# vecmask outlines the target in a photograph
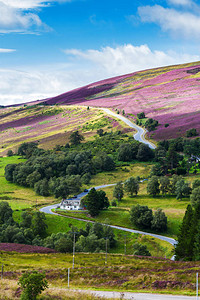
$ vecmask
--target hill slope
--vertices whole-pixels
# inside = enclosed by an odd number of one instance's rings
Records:
[[[70,105],[74,104],[101,107],[107,107],[115,109],[123,110],[133,118],[139,112],[144,111],[147,116],[157,119],[160,124],[157,130],[153,133],[152,137],[157,140],[165,138],[173,138],[184,135],[186,131],[191,128],[196,128],[200,134],[200,103],[199,99],[200,89],[200,61],[194,63],[158,68],[138,72],[101,81],[60,95],[59,96],[43,100],[46,104],[53,105]],[[169,123],[169,127],[165,128],[165,123]]]

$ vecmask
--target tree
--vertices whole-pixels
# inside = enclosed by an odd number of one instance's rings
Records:
[[[134,242],[133,249],[134,250],[133,255],[147,256],[151,256],[151,254],[147,248],[147,246],[146,245],[142,245],[142,244],[136,242],[135,244]]]
[[[195,188],[193,189],[191,194],[190,197],[191,203],[193,207],[198,206],[196,205],[200,205],[200,187]]]
[[[179,231],[178,238],[178,242],[175,248],[175,258],[176,260],[185,259],[185,260],[189,259],[192,255],[193,250],[192,235],[191,236],[194,219],[194,213],[192,209],[191,205],[188,205]]]
[[[35,236],[40,235],[38,236],[44,237],[46,234],[46,230],[48,226],[47,226],[45,222],[46,218],[44,213],[42,212],[35,212],[33,216],[32,221],[31,227]]]
[[[177,181],[176,186],[175,192],[176,198],[177,199],[183,200],[181,199],[184,197],[189,197],[190,193],[191,193],[191,189],[188,183],[183,180],[185,179],[181,179]]]
[[[19,148],[18,149],[18,153],[16,154],[23,156],[25,156],[27,158],[31,157],[32,153],[33,155],[34,149],[35,151],[38,147],[38,144],[34,142],[26,143],[26,142],[22,144],[21,144]]]
[[[5,171],[5,177],[7,181],[13,182],[13,173],[15,170],[17,166],[17,164],[8,164],[7,166],[6,164]]]
[[[142,119],[145,118],[145,113],[143,112],[139,113],[138,112],[137,117],[138,119]]]
[[[172,175],[172,179],[170,183],[170,193],[173,195],[175,195],[176,191],[176,183],[179,181],[180,177],[178,175],[174,174]]]
[[[192,190],[198,187],[200,187],[200,180],[199,179],[195,179],[192,185]]]
[[[145,122],[145,129],[146,127],[148,131],[151,131],[155,130],[155,129],[158,125],[158,121],[154,119],[150,118]]]
[[[9,157],[13,156],[14,154],[12,150],[8,150],[7,155]]]
[[[147,186],[147,193],[153,196],[154,197],[160,193],[159,184],[158,177],[156,176],[152,176],[149,180]]]
[[[166,196],[166,193],[169,191],[170,187],[170,181],[168,177],[166,176],[162,176],[164,177],[160,177],[160,189],[162,193],[162,194]]]
[[[132,143],[127,143],[121,144],[118,150],[118,160],[121,161],[132,161],[130,160],[136,159],[136,157],[138,150],[139,144],[138,142],[134,142]]]
[[[148,145],[144,144],[140,144],[139,147],[138,152],[136,158],[140,161],[146,161],[150,160],[154,157],[154,153],[153,151]]]
[[[168,167],[172,169],[177,166],[178,160],[177,152],[176,151],[175,144],[171,143],[173,144],[170,144],[169,148],[166,155],[167,160],[168,164]]]
[[[12,213],[13,215],[13,212],[8,202],[4,201],[1,201],[0,204],[0,224],[4,224],[10,222],[10,220],[13,220]]]
[[[113,193],[113,197],[117,199],[119,201],[117,202],[121,201],[122,197],[123,198],[124,193],[123,189],[123,185],[121,181],[117,183],[114,188]]]
[[[69,139],[70,139],[71,144],[76,145],[80,144],[84,139],[83,135],[82,135],[77,131],[76,131],[71,134]]]
[[[27,272],[22,275],[19,280],[18,283],[22,289],[23,291],[21,298],[23,300],[36,300],[36,297],[43,291],[47,288],[48,288],[48,283],[46,279],[44,278],[46,277],[45,273],[40,273],[36,271],[31,271],[33,272]]]
[[[101,137],[104,135],[104,131],[101,127],[100,129],[97,129],[97,134]]]
[[[153,214],[151,209],[150,209],[146,206],[140,206],[138,203],[137,205],[132,207],[130,211],[130,219],[131,223],[135,225],[140,228],[148,229],[151,228],[151,223],[153,219]]]
[[[186,133],[186,137],[191,137],[199,135],[198,134],[196,129],[194,128],[187,130]]]
[[[29,228],[31,227],[32,221],[32,215],[26,211],[23,211],[21,214],[21,218],[22,220],[20,224],[20,227]]]
[[[55,246],[55,250],[63,253],[72,252],[73,248],[73,244],[71,239],[70,238],[62,237],[57,241],[56,240]]]
[[[103,191],[96,191],[95,188],[92,188],[89,192],[81,201],[81,205],[86,207],[91,216],[95,216],[99,214],[99,211],[109,206],[109,202],[105,192]]]
[[[40,195],[45,196],[45,197],[50,195],[49,188],[48,180],[45,178],[41,180],[40,180],[35,183],[34,188],[35,192]]]
[[[131,177],[125,181],[124,186],[126,192],[129,193],[132,197],[134,193],[136,195],[137,195],[139,190],[139,185],[138,180],[133,177]]]
[[[157,209],[154,214],[153,219],[151,223],[151,228],[156,231],[159,232],[163,232],[167,230],[167,218],[165,214],[162,210],[163,209]]]

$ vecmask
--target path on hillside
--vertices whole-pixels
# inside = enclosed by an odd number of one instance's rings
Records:
[[[137,132],[138,133],[134,134],[134,139],[140,142],[148,145],[151,149],[155,149],[156,147],[156,145],[149,141],[145,139],[145,135],[148,131],[137,125],[125,117],[121,115],[117,114],[113,112],[107,108],[101,108],[102,110],[108,114],[113,116],[121,120],[125,123],[132,128],[134,128]]]

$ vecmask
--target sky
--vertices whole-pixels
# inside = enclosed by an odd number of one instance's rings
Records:
[[[99,80],[150,68],[196,61],[200,61],[200,0],[110,0],[0,0],[0,105],[7,105],[27,102],[31,100],[43,99],[54,96]]]

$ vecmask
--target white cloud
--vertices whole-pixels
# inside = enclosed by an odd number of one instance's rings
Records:
[[[100,50],[91,50],[83,51],[75,49],[67,50],[63,51],[68,55],[71,55],[80,60],[85,60],[93,63],[93,66],[97,66],[99,70],[102,70],[105,77],[118,75],[136,71],[149,68],[167,65],[188,62],[198,60],[200,59],[200,56],[195,56],[184,54],[172,52],[166,53],[162,51],[152,51],[147,45],[135,46],[128,44],[127,45],[119,46],[115,48],[107,47],[103,48]]]
[[[156,67],[175,64],[200,60],[200,56],[195,56],[171,52],[167,53],[162,51],[152,51],[147,45],[135,46],[130,44],[128,45],[119,46],[115,48],[107,47],[97,50],[92,49],[85,51],[75,49],[69,50],[65,50],[65,53],[72,58],[70,63],[66,64],[47,66],[37,66],[19,70],[7,69],[0,69],[0,105],[7,105],[15,103],[20,103],[27,102],[31,100],[43,99],[60,94],[81,86],[111,77],[125,74],[140,70]]]
[[[12,49],[0,48],[0,53],[9,53],[17,51],[14,49]]]
[[[157,5],[153,6],[146,6],[140,7],[138,8],[138,12],[140,16],[142,21],[147,22],[159,24],[163,31],[168,31],[173,34],[178,36],[182,36],[193,39],[195,38],[199,38],[200,34],[200,16],[193,13],[178,11],[174,9],[170,8],[165,8],[161,6]]]
[[[184,6],[188,6],[189,7],[194,5],[195,3],[191,0],[168,0],[169,4],[176,5]]]
[[[38,29],[46,29],[49,27],[44,24],[37,14],[37,9],[41,7],[48,6],[54,3],[70,2],[70,0],[56,0],[58,1],[50,0],[0,0],[0,10],[1,14],[0,23],[0,33],[18,32],[23,33],[21,32],[26,32]]]

